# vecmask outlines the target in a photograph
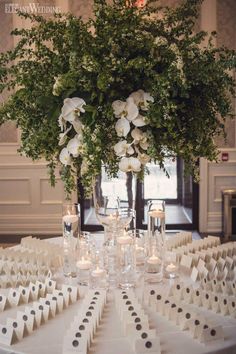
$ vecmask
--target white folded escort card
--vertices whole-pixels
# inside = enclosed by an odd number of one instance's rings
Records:
[[[56,311],[57,313],[61,313],[63,310],[63,296],[60,296],[53,293],[54,294],[47,294],[46,299],[56,301]]]
[[[213,310],[216,313],[220,312],[220,301],[221,299],[219,295],[214,293],[210,293],[210,299],[212,312]]]
[[[34,316],[34,329],[39,328],[41,324],[42,320],[42,312],[38,309],[36,310],[35,308],[27,307],[26,306],[25,311],[26,315],[29,314]]]
[[[11,307],[14,307],[19,305],[21,295],[19,291],[19,290],[11,288],[8,294],[7,298],[9,302]]]
[[[196,310],[191,306],[187,305],[182,305],[182,307],[183,311],[179,313],[178,320],[179,325],[180,329],[184,330],[189,329],[190,320],[193,318],[195,318],[197,314]]]
[[[45,281],[46,288],[46,292],[49,293],[53,293],[53,292],[56,288],[56,281],[53,280],[49,278],[48,277]]]
[[[23,303],[27,304],[29,302],[30,290],[31,289],[21,286],[19,288],[20,295],[20,299]]]
[[[190,319],[188,324],[190,332],[194,339],[198,337],[198,333],[199,327],[201,324],[205,324],[206,323],[206,319],[202,314],[198,313],[196,313],[194,317],[191,319]]]
[[[63,353],[75,353],[73,352],[82,353],[87,353],[87,349],[88,350],[97,328],[98,324],[100,320],[100,310],[104,308],[104,305],[106,301],[106,292],[98,290],[100,291],[89,291],[84,300],[83,301],[83,305],[81,309],[75,318],[64,338],[63,349]]]
[[[134,291],[116,291],[115,298],[116,308],[121,321],[124,332],[128,339],[135,353],[144,353],[148,352],[153,353],[160,353],[160,342],[154,331],[151,332],[148,319],[133,292]],[[154,304],[155,299],[155,295],[159,298],[160,294],[156,294],[155,290],[150,289],[152,290],[146,291],[147,297],[151,297],[147,301],[149,305],[153,303]]]
[[[55,294],[57,296],[62,297],[63,301],[63,308],[65,308],[69,306],[69,292],[67,290],[61,291],[63,290],[54,290],[53,294]]]
[[[9,326],[0,324],[0,343],[7,345],[10,345],[16,342],[14,341],[17,341],[17,337],[12,326]]]
[[[54,318],[56,315],[56,301],[51,301],[44,298],[40,298],[39,300],[40,304],[44,305],[43,306],[48,308],[48,319]]]
[[[33,332],[34,328],[34,316],[30,314],[26,314],[26,313],[21,311],[17,311],[17,318],[18,322],[21,322],[26,325],[25,326],[29,335],[30,334]]]
[[[42,303],[36,302],[34,303],[33,304],[33,308],[37,311],[41,311],[42,316],[41,319],[41,323],[46,323],[48,321],[49,317],[49,306],[44,306]]]
[[[4,311],[7,306],[7,297],[5,295],[1,294],[0,295],[0,312]]]
[[[211,299],[210,292],[206,291],[202,291],[202,306],[206,309],[211,309]]]
[[[24,322],[21,320],[9,318],[7,318],[7,325],[6,323],[7,328],[12,328],[14,331],[18,341],[22,340],[27,334],[27,331]]]
[[[143,338],[136,338],[132,340],[131,341],[134,352],[138,354],[148,353],[152,353],[159,354],[161,353],[160,345],[160,341],[159,337],[146,337],[147,333],[148,332],[142,332],[141,336],[143,336]]]
[[[46,284],[42,282],[36,281],[36,286],[38,286],[39,292],[38,296],[43,297],[45,296],[46,288]]]
[[[185,255],[182,255],[180,263],[180,268],[181,266],[184,270],[189,271],[190,271],[193,263],[193,258],[191,256],[187,255],[183,254]]]
[[[199,270],[194,266],[192,269],[192,271],[190,277],[193,282],[195,282],[199,280],[200,278]]]
[[[70,303],[75,303],[78,299],[79,295],[78,294],[78,288],[75,286],[62,285],[62,292],[65,293],[63,292],[68,292],[69,296],[69,299]]]
[[[200,341],[204,343],[207,343],[214,340],[222,340],[224,339],[224,335],[223,330],[221,325],[210,326],[207,328],[206,326],[208,325],[205,325],[205,329],[203,325],[203,327],[199,337]]]
[[[32,301],[36,301],[38,299],[39,293],[39,284],[35,284],[31,282],[29,284],[29,299]]]

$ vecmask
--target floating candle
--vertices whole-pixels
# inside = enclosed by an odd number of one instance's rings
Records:
[[[136,253],[143,253],[144,251],[144,247],[143,247],[136,245],[135,248]]]
[[[153,265],[157,264],[161,264],[161,262],[160,258],[159,258],[156,256],[152,256],[146,261],[150,264],[155,264]]]
[[[175,272],[176,270],[176,266],[172,263],[171,263],[166,267],[166,271],[172,273],[170,272]]]
[[[84,258],[83,256],[81,260],[77,262],[77,267],[82,270],[88,270],[90,269],[92,264],[91,261],[84,259]]]
[[[117,238],[117,242],[120,244],[131,244],[133,242],[133,238],[129,236],[121,236]]]
[[[163,219],[161,218],[165,218],[165,212],[162,211],[158,209],[154,210],[149,211],[149,213],[148,213],[150,217],[158,218]]]
[[[63,218],[63,222],[68,223],[74,223],[78,222],[78,217],[77,215],[69,214],[68,215],[64,215]]]
[[[102,269],[98,267],[96,269],[92,271],[91,275],[94,277],[103,277],[105,275],[105,271]]]

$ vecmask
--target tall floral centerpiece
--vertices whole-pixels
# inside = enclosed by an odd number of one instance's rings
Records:
[[[58,14],[49,19],[30,14],[20,13],[19,15],[32,20],[32,27],[28,29],[15,29],[12,34],[20,37],[16,48],[0,55],[0,89],[13,92],[8,100],[0,107],[0,123],[13,119],[21,129],[21,145],[20,152],[33,159],[45,158],[49,166],[52,184],[55,184],[54,171],[56,166],[60,167],[61,177],[65,184],[65,189],[68,194],[76,187],[76,175],[86,190],[90,191],[95,177],[100,173],[103,163],[109,176],[116,176],[119,170],[136,173],[140,179],[147,170],[146,166],[150,159],[164,169],[165,158],[178,156],[184,159],[188,171],[197,175],[197,158],[202,157],[212,160],[217,160],[217,149],[212,138],[224,132],[224,120],[232,113],[231,100],[235,85],[231,72],[235,65],[235,52],[224,48],[214,48],[211,38],[217,34],[212,33],[206,46],[202,44],[207,34],[203,32],[195,32],[195,25],[201,0],[184,0],[180,6],[174,9],[158,7],[155,1],[143,1],[141,6],[137,0],[114,0],[108,4],[106,0],[94,0],[94,14],[87,22],[70,14],[63,15]]]

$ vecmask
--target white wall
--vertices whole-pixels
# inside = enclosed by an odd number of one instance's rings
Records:
[[[200,164],[200,176],[201,180],[200,185],[200,199],[199,212],[200,222],[199,231],[208,233],[221,232],[222,230],[222,191],[225,189],[229,189],[233,188],[236,189],[236,149],[221,149],[221,153],[224,152],[228,152],[229,156],[229,160],[227,162],[211,163],[204,159],[201,159]],[[221,154],[218,156],[221,157]]]
[[[222,231],[222,190],[232,188],[236,189],[236,119],[233,121],[228,121],[226,127],[228,135],[229,141],[224,148],[220,148],[219,159],[219,163],[211,163],[203,159],[200,159],[200,183],[199,206],[199,231],[206,233],[218,233]],[[215,44],[226,44],[236,48],[235,37],[235,12],[231,10],[235,8],[235,0],[205,0],[202,5],[201,18],[201,29],[208,31],[218,30],[219,34]],[[221,156],[222,152],[227,152],[229,155],[229,159],[226,163],[221,161]],[[217,140],[218,146],[223,146],[224,144],[222,140]],[[234,102],[234,112],[236,112],[235,107],[235,99]]]
[[[0,144],[0,234],[6,235],[10,234],[25,235],[29,234],[52,235],[57,235],[61,233],[61,216],[62,204],[64,200],[64,195],[63,186],[57,173],[57,185],[53,189],[50,185],[46,167],[46,163],[42,161],[35,163],[28,159],[20,156],[17,152],[18,145],[13,143]]]

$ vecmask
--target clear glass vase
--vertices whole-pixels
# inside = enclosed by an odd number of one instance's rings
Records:
[[[136,176],[130,173],[119,173],[118,178],[109,178],[103,167],[102,173],[95,181],[93,192],[93,199],[96,216],[98,220],[104,228],[104,247],[106,268],[108,273],[109,283],[110,287],[112,284],[116,287],[117,279],[117,264],[116,260],[117,252],[117,238],[123,236],[126,230],[135,227],[136,220],[135,219],[135,209],[134,211],[136,192]]]
[[[93,199],[97,220],[103,225],[105,233],[105,239],[113,237],[112,234],[117,233],[125,229],[131,229],[135,228],[136,222],[135,208],[136,200],[137,179],[136,175],[130,172],[127,173],[119,172],[117,178],[110,178],[107,174],[105,169],[103,166],[101,175],[96,178],[93,190]]]

